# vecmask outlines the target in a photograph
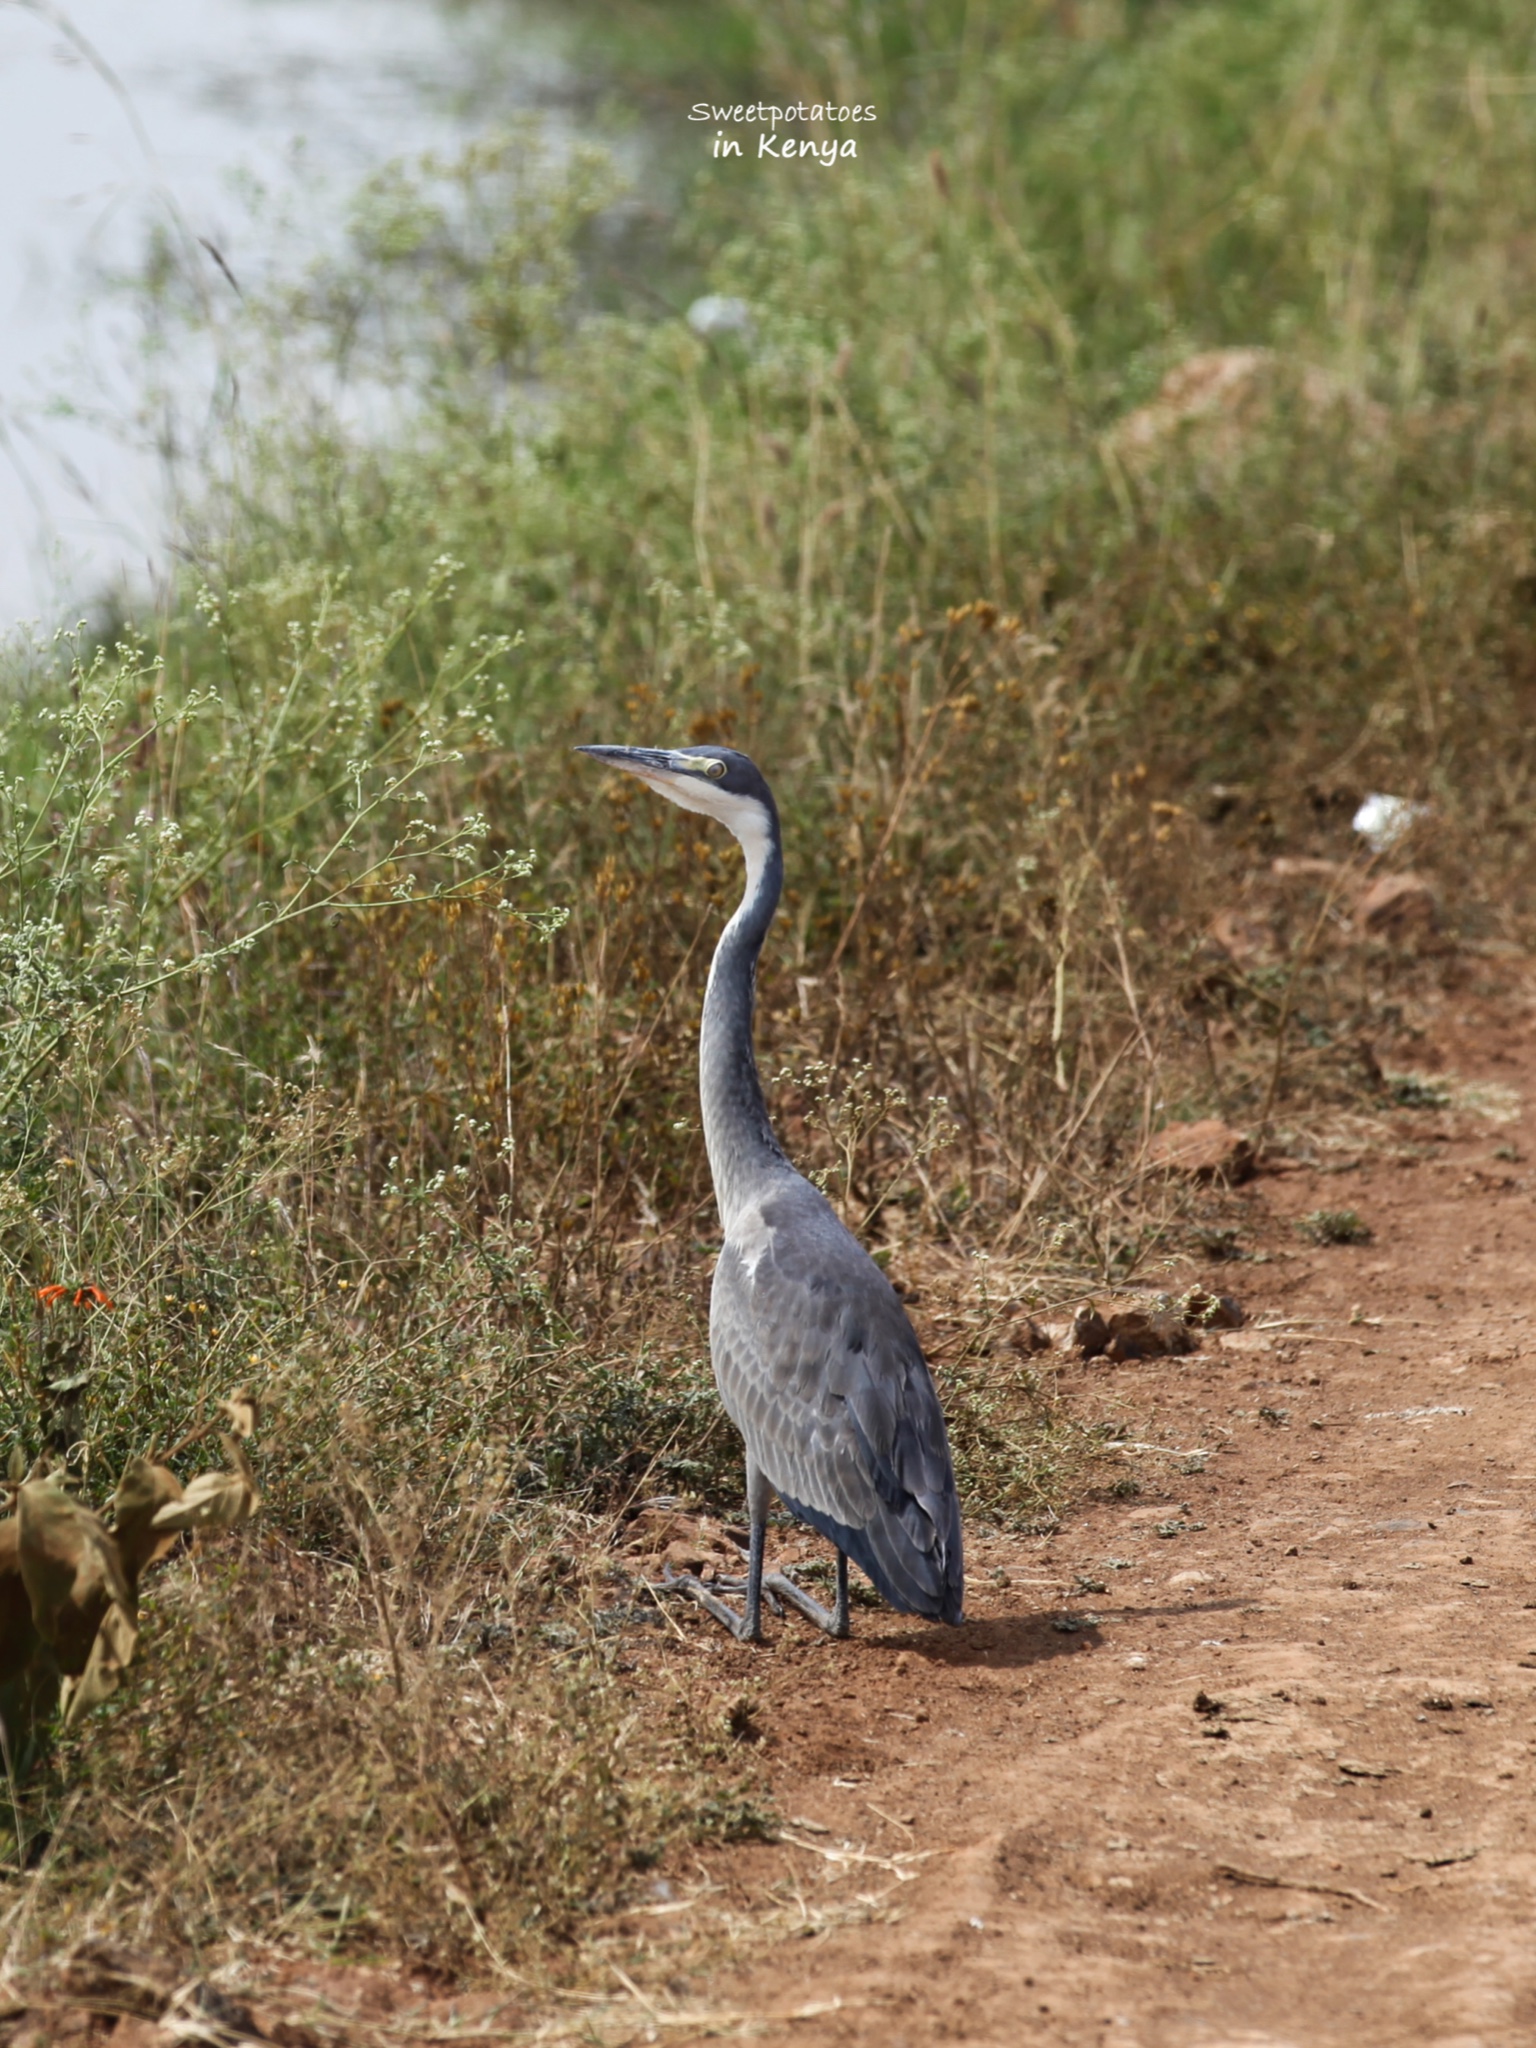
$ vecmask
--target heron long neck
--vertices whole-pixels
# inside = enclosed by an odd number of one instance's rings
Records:
[[[700,1089],[705,1139],[722,1223],[729,1234],[734,1216],[750,1198],[762,1175],[784,1164],[784,1156],[769,1123],[752,1044],[757,959],[782,892],[783,862],[777,818],[768,812],[763,832],[742,838],[747,870],[745,896],[721,937],[714,956],[704,1000],[700,1046]]]

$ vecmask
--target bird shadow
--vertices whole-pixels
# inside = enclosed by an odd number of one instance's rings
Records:
[[[907,1628],[887,1630],[867,1640],[882,1649],[906,1650],[935,1665],[1000,1669],[1027,1667],[1107,1646],[1106,1629],[1137,1621],[1239,1611],[1253,1604],[1245,1598],[1164,1606],[1117,1607],[1094,1613],[1064,1609],[974,1620],[951,1628]]]

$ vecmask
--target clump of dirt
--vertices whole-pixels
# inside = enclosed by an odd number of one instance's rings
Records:
[[[1244,1311],[1232,1296],[1215,1292],[1203,1285],[1194,1285],[1178,1301],[1164,1301],[1149,1308],[1123,1308],[1104,1315],[1091,1303],[1076,1310],[1066,1341],[1083,1360],[1104,1357],[1116,1363],[1139,1359],[1183,1355],[1198,1349],[1202,1332],[1240,1327],[1245,1319]]]

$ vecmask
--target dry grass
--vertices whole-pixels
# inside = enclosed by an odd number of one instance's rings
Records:
[[[339,1485],[335,1507],[355,1532],[352,1558],[317,1557],[270,1533],[212,1544],[162,1571],[144,1605],[139,1685],[58,1745],[52,1781],[23,1801],[24,1855],[42,1863],[10,1928],[12,1965],[64,1934],[109,1926],[151,1951],[203,1954],[252,1945],[354,1958],[393,1954],[448,1976],[533,1961],[538,1975],[678,1840],[736,1835],[768,1824],[710,1687],[654,1685],[640,1698],[620,1680],[622,1636],[650,1617],[633,1614],[634,1591],[581,1522],[534,1542],[526,1518],[508,1518],[501,1494],[464,1503],[451,1539],[428,1536],[415,1501],[376,1515],[356,1475]]]

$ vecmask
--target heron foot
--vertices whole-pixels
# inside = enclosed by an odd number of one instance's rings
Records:
[[[761,1628],[754,1616],[739,1615],[693,1574],[674,1573],[669,1569],[660,1582],[649,1582],[657,1592],[680,1593],[692,1599],[739,1641],[753,1643],[761,1641]]]
[[[746,1594],[750,1589],[750,1574],[744,1574],[739,1576],[726,1577],[716,1576],[712,1583],[712,1590],[717,1593]],[[764,1585],[763,1596],[771,1612],[779,1619],[784,1618],[784,1608],[774,1593]]]
[[[838,1606],[834,1609],[827,1608],[782,1573],[766,1574],[763,1580],[764,1594],[771,1598],[775,1592],[833,1639],[846,1639],[850,1633],[846,1596],[846,1580],[840,1585]]]

